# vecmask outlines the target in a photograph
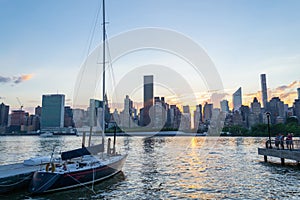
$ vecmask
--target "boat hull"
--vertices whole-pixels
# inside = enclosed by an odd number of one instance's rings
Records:
[[[7,193],[18,190],[24,189],[28,187],[32,179],[34,172],[30,172],[28,173],[20,174],[4,178],[0,178],[0,194]]]
[[[124,155],[121,159],[107,165],[102,165],[97,167],[81,170],[70,172],[58,173],[54,173],[42,171],[38,171],[34,173],[32,180],[29,187],[29,192],[32,194],[38,194],[52,192],[61,190],[65,190],[70,188],[79,187],[83,185],[89,184],[106,179],[116,174],[121,171],[127,156],[128,155]]]

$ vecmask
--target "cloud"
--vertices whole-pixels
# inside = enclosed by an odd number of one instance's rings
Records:
[[[281,100],[282,101],[287,104],[292,105],[294,101],[297,97],[297,88],[299,88],[300,86],[300,81],[293,81],[292,83],[284,85],[282,85],[276,88],[268,88],[268,98],[269,100],[273,98],[274,97],[279,97]],[[253,93],[243,94],[243,104],[249,105],[252,101],[254,97],[257,97],[260,102],[262,101],[261,95],[261,91],[257,91],[257,93]]]
[[[298,86],[299,88],[300,83],[299,81],[295,81],[287,85],[283,85],[276,88],[273,92],[277,93],[278,92],[282,92],[289,89],[294,89]]]
[[[27,75],[22,75],[17,77],[13,77],[13,82],[16,84],[18,84],[24,81],[30,80],[31,79],[33,75],[31,74],[25,74]]]
[[[0,83],[7,83],[11,81],[11,78],[10,77],[6,77],[0,76]]]
[[[4,83],[2,84],[9,83],[13,83],[12,85],[13,87],[13,84],[18,84],[25,81],[29,80],[34,76],[31,74],[26,74],[24,75],[9,77],[0,76],[0,83]]]

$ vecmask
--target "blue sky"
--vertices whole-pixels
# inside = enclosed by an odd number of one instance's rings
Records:
[[[259,74],[267,73],[267,82],[271,92],[270,96],[291,94],[294,100],[296,89],[294,88],[299,87],[300,43],[300,2],[296,0],[202,0],[190,0],[186,1],[178,0],[130,0],[123,1],[111,0],[106,2],[107,31],[108,37],[113,36],[132,29],[147,27],[159,27],[177,31],[189,37],[199,44],[207,53],[213,61],[222,79],[224,87],[226,93],[231,94],[241,86],[245,95],[245,101],[249,101],[260,89]],[[20,99],[25,108],[29,109],[41,104],[41,94],[58,93],[65,93],[68,100],[67,104],[71,105],[74,91],[74,86],[83,61],[87,55],[91,31],[94,27],[96,14],[102,2],[97,0],[65,0],[61,1],[17,0],[0,0],[0,25],[1,29],[0,40],[0,100],[14,108],[20,107],[16,98]],[[99,22],[95,34],[99,35],[92,42],[91,49],[95,48],[101,39],[101,30]],[[134,66],[134,56],[130,59],[124,59],[117,64],[124,66],[129,65],[125,62],[131,59],[130,64]],[[168,56],[161,55],[162,59],[168,59]],[[288,98],[287,103],[292,101]],[[231,97],[227,97],[230,102]],[[142,99],[132,99],[138,101]]]

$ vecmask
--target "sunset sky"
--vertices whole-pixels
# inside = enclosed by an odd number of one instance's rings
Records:
[[[300,1],[296,0],[191,0],[187,1],[177,0],[129,0],[123,1],[111,0],[106,2],[107,34],[109,38],[134,29],[153,27],[171,30],[186,36],[203,48],[214,64],[221,78],[224,88],[225,98],[231,102],[231,94],[242,86],[243,103],[248,104],[256,95],[260,100],[260,73],[267,73],[267,85],[269,89],[269,98],[278,96],[291,106],[296,96],[296,88],[300,87],[300,23]],[[96,17],[102,1],[96,0],[47,0],[43,1],[35,0],[0,0],[0,25],[1,29],[0,40],[0,102],[10,105],[11,109],[19,108],[18,97],[28,112],[41,103],[42,94],[61,93],[66,95],[66,105],[72,105],[79,73],[87,56],[97,47],[101,40],[101,13]],[[164,52],[149,50],[144,50],[127,55],[116,61],[113,66],[115,75],[113,77],[118,84],[127,73],[141,66],[152,65],[161,65],[171,68],[181,76],[190,87],[196,97],[198,103],[209,101],[208,88],[189,70],[189,66],[177,57]],[[173,88],[157,85],[154,96],[164,96],[173,103],[190,104],[183,102],[177,102],[172,95]],[[134,102],[142,102],[142,77],[137,77],[139,86],[129,94]],[[95,97],[100,99],[101,93],[95,87]],[[91,41],[94,26],[95,28],[94,36]],[[178,88],[183,86],[178,83]],[[86,102],[80,102],[83,106]]]

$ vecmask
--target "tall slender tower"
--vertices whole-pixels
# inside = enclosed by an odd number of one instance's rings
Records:
[[[239,110],[239,109],[242,105],[242,91],[241,86],[233,95],[233,107],[234,111]]]
[[[300,98],[300,88],[297,88],[298,98],[299,100]]]
[[[262,98],[263,106],[265,110],[267,109],[267,105],[268,101],[267,92],[266,75],[267,74],[261,74],[261,82],[262,94]]]
[[[143,119],[143,125],[145,126],[149,124],[151,122],[150,113],[149,114],[150,109],[153,105],[153,75],[147,75],[149,76],[144,76],[144,102]]]

